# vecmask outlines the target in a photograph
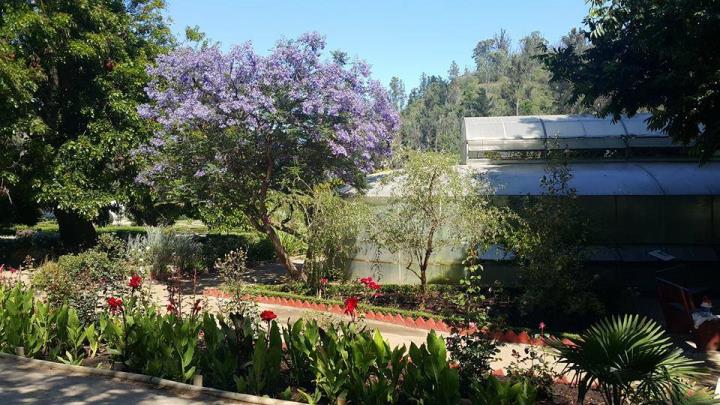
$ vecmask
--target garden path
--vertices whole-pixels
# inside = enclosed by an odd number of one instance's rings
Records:
[[[238,402],[201,395],[194,396],[190,393],[161,389],[137,382],[110,379],[106,377],[76,373],[47,368],[42,368],[29,364],[24,364],[7,359],[0,359],[0,404],[38,404],[49,405],[72,404],[76,405],[91,404],[111,404],[115,405],[136,404],[188,405],[203,404],[243,404]]]

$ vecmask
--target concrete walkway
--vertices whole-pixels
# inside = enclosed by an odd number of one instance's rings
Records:
[[[100,376],[70,373],[55,369],[42,368],[5,359],[0,359],[0,404],[6,405],[17,404],[67,405],[98,404],[160,404],[167,405],[216,404],[241,404],[237,402],[205,396],[194,396],[190,393],[170,391],[135,382],[110,379]]]

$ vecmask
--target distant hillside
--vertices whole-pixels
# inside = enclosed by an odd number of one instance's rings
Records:
[[[396,145],[418,149],[439,150],[458,152],[458,139],[462,116],[483,116],[586,113],[594,111],[581,108],[570,100],[572,87],[569,83],[550,83],[551,76],[539,56],[548,51],[548,41],[537,31],[519,40],[517,48],[513,48],[508,34],[503,30],[492,38],[480,41],[473,51],[473,58],[476,64],[475,68],[461,73],[456,63],[452,62],[446,77],[422,75],[419,87],[413,88],[406,97],[403,83],[395,77],[390,84],[390,91],[393,101],[402,114],[403,124]],[[560,45],[566,46],[572,44],[577,51],[581,52],[588,47],[587,41],[581,33],[574,29],[560,39]]]

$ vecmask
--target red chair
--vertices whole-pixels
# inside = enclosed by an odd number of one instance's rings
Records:
[[[704,351],[718,350],[720,346],[720,319],[709,320],[702,323],[698,329],[694,328],[692,317],[692,313],[696,308],[690,290],[667,280],[658,278],[657,281],[657,293],[668,331],[672,333],[676,333],[689,334],[696,345],[698,351]]]

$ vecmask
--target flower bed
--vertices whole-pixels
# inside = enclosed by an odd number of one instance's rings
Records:
[[[363,304],[359,304],[359,315],[365,319],[385,322],[419,329],[434,330],[442,332],[450,332],[457,319],[439,317],[436,315],[421,311],[409,311]],[[303,296],[295,294],[279,292],[247,290],[247,298],[252,299],[259,303],[273,304],[338,314],[344,314],[343,302]],[[544,341],[541,337],[545,333],[535,333],[527,329],[516,329],[497,330],[483,329],[483,333],[501,343],[514,343],[538,346],[544,346]],[[218,288],[205,288],[204,295],[220,298],[231,298],[231,296]],[[574,337],[569,334],[560,334],[561,339],[568,344],[573,341],[566,336]],[[463,329],[464,334],[474,330]]]

